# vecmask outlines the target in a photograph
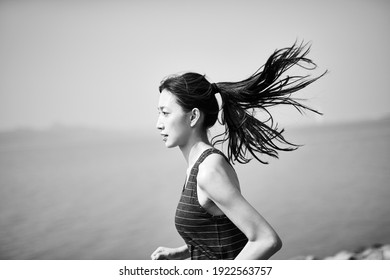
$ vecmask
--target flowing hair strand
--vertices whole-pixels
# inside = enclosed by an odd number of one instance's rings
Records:
[[[291,151],[297,149],[300,145],[293,144],[284,137],[284,128],[280,130],[268,108],[283,104],[292,106],[302,114],[307,111],[322,115],[322,113],[303,104],[301,99],[292,97],[293,93],[302,89],[324,76],[327,72],[313,78],[309,75],[295,75],[282,77],[285,72],[294,66],[307,70],[314,70],[317,66],[312,60],[306,57],[310,50],[310,45],[302,43],[298,45],[296,41],[291,47],[277,50],[269,57],[265,64],[247,79],[237,82],[224,82],[216,83],[222,99],[223,108],[220,122],[225,126],[225,131],[213,137],[213,145],[228,142],[227,156],[231,162],[247,163],[252,159],[247,156],[248,153],[259,162],[266,164],[268,163],[258,155],[267,155],[278,159],[278,151]],[[266,112],[267,117],[266,121],[261,121],[255,117],[258,111]]]

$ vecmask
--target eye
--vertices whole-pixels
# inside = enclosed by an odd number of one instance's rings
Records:
[[[159,110],[158,112],[158,116],[159,115],[167,116],[169,113],[165,111]]]

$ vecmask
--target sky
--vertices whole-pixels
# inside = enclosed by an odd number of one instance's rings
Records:
[[[390,113],[390,96],[387,82],[390,77],[390,31],[390,2],[383,0],[336,0],[320,1],[306,0],[252,1],[248,0],[232,1],[188,1],[170,0],[166,1],[82,0],[75,1],[13,0],[0,0],[0,130],[19,128],[46,128],[55,125],[83,126],[127,130],[154,131],[157,118],[158,87],[161,80],[168,75],[188,71],[194,71],[206,75],[211,82],[237,81],[247,77],[260,67],[274,50],[290,46],[297,40],[312,43],[309,56],[319,67],[311,73],[316,76],[328,69],[328,74],[299,93],[296,97],[307,98],[306,104],[324,112],[322,117],[311,114],[302,117],[297,112],[279,107],[275,113],[280,124],[319,124],[380,118]]]

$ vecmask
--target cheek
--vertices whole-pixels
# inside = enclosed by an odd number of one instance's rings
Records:
[[[171,128],[175,130],[177,133],[182,134],[180,133],[185,133],[189,130],[190,126],[186,118],[182,116],[183,117],[176,118],[171,124]]]

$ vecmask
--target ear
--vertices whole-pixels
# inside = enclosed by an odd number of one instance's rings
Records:
[[[198,108],[194,108],[193,110],[192,108],[190,119],[190,126],[193,127],[198,123],[201,116],[201,113],[199,109]]]

